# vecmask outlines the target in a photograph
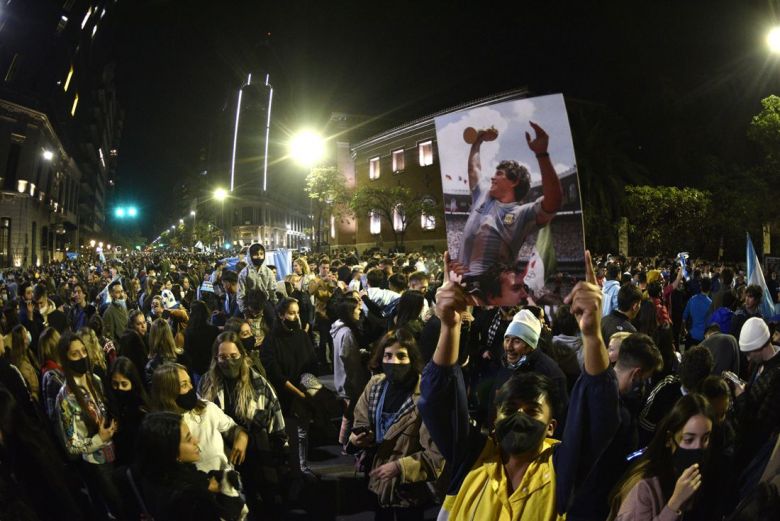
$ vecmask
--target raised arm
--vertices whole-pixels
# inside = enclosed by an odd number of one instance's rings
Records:
[[[478,185],[481,172],[480,148],[484,138],[484,133],[480,131],[477,136],[476,140],[472,143],[468,158],[468,174],[470,191],[473,191]]]
[[[528,132],[526,132],[526,139],[529,147],[536,157],[539,163],[542,180],[543,199],[541,204],[542,208],[547,215],[539,215],[537,218],[537,224],[543,224],[547,222],[551,219],[551,214],[555,214],[561,207],[563,197],[561,184],[557,174],[553,166],[548,152],[549,138],[547,134],[540,126],[533,122],[529,122],[536,134],[533,140]]]
[[[602,293],[597,283],[589,251],[585,251],[586,279],[577,283],[570,294],[566,298],[564,302],[571,306],[571,310],[577,319],[582,333],[584,366],[586,372],[591,375],[599,375],[609,367],[608,353],[601,334],[601,317]]]
[[[449,254],[445,252],[445,260],[444,283],[436,292],[436,306],[435,311],[441,322],[441,328],[438,343],[432,359],[436,365],[449,367],[457,364],[460,341],[461,312],[466,310],[468,299],[461,285],[449,280]]]

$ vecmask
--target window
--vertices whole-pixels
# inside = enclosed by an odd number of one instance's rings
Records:
[[[84,30],[90,17],[92,13],[92,7],[90,7],[87,11],[82,21],[81,25],[81,29]]]
[[[10,145],[6,163],[6,171],[5,171],[3,187],[6,190],[11,190],[16,188],[16,179],[18,168],[21,152],[21,144],[13,141]]]
[[[77,93],[74,98],[73,105],[72,103],[71,111],[70,113],[72,117],[75,116],[76,111],[78,104],[79,98],[78,93]]]
[[[569,198],[570,202],[575,203],[577,202],[578,198],[578,192],[576,183],[572,183],[569,187],[568,190]]]
[[[418,145],[419,153],[419,162],[420,166],[427,166],[433,164],[433,152],[432,141],[426,141]]]
[[[369,215],[370,221],[370,232],[373,236],[381,233],[381,220],[379,215],[372,211]]]
[[[65,83],[63,87],[64,91],[67,92],[74,73],[74,70],[73,65],[71,65],[68,73],[66,79]]]
[[[380,174],[380,157],[376,157],[369,160],[369,179],[374,180],[379,178]]]
[[[399,232],[403,231],[404,227],[404,218],[403,209],[400,204],[394,207],[393,212],[393,226],[395,231]]]
[[[57,29],[56,30],[56,34],[59,34],[58,35],[64,30],[67,25],[68,21],[68,17],[66,15],[62,15],[58,23]]]
[[[394,172],[403,171],[405,167],[404,154],[404,150],[400,149],[392,152],[392,168]]]
[[[17,73],[19,65],[20,59],[18,52],[13,57],[7,70],[5,77],[5,82],[9,83],[13,81]]]
[[[242,220],[243,224],[252,224],[253,212],[253,208],[251,207],[243,207],[242,210]]]
[[[436,226],[436,220],[434,216],[427,214],[423,211],[421,214],[421,226],[422,230],[426,231],[435,230]],[[426,197],[424,202],[433,205],[436,203],[432,198]]]

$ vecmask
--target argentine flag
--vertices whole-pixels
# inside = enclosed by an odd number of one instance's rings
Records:
[[[747,248],[746,252],[747,262],[747,283],[750,285],[757,285],[761,287],[763,295],[759,309],[761,314],[765,319],[769,319],[774,315],[773,304],[773,300],[769,291],[758,259],[751,239],[749,233],[747,234]]]

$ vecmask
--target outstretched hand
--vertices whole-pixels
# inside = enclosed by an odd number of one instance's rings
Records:
[[[441,321],[442,326],[455,327],[460,324],[461,318],[460,313],[466,310],[468,303],[468,297],[463,288],[459,283],[450,280],[450,260],[449,253],[445,251],[444,256],[445,267],[443,285],[436,291],[436,307],[435,312]]]
[[[547,153],[549,138],[548,134],[537,124],[531,121],[529,121],[530,126],[532,127],[535,133],[535,137],[532,139],[528,131],[525,134],[526,140],[530,150],[536,154]]]
[[[570,305],[572,313],[578,321],[583,336],[591,336],[600,335],[600,328],[602,304],[602,292],[598,285],[591,258],[590,252],[586,250],[585,255],[585,280],[577,283],[569,294],[564,300],[565,303]]]

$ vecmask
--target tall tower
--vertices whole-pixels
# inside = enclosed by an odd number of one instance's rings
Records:
[[[230,176],[230,191],[242,194],[259,194],[266,191],[268,186],[268,150],[273,92],[268,73],[262,81],[258,81],[249,74],[245,83],[238,91]]]

